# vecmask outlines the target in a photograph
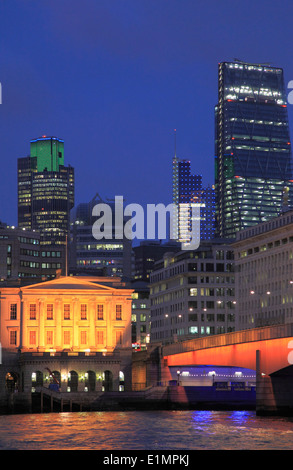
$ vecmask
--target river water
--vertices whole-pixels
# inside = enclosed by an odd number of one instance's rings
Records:
[[[293,450],[293,418],[265,417],[257,417],[253,411],[187,411],[138,411],[116,412],[86,412],[10,415],[0,415],[0,450],[144,450],[170,450],[174,451],[213,450]]]

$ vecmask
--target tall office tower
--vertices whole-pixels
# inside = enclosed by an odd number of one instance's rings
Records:
[[[215,177],[216,199],[216,236],[223,237],[234,237],[237,231],[277,216],[282,210],[284,199],[284,193],[288,192],[288,207],[292,202],[292,186],[293,176],[292,171],[291,150],[284,81],[282,69],[266,65],[250,64],[236,60],[232,62],[223,62],[218,65],[218,103],[215,109],[216,132],[215,141]]]
[[[65,250],[66,248],[66,239],[69,232],[70,220],[70,211],[74,204],[74,168],[64,166],[64,142],[56,137],[43,137],[30,141],[30,156],[18,159],[18,226],[21,228],[28,228],[40,231],[40,242],[41,248],[46,251],[48,259],[55,256],[56,247],[63,252],[62,256],[64,263],[66,258]],[[48,261],[48,270],[52,267]]]
[[[124,218],[123,225],[123,232],[122,237],[116,238],[115,229],[115,204],[111,201],[103,201],[98,194],[90,202],[77,205],[71,212],[70,247],[70,255],[69,262],[71,274],[80,274],[107,276],[117,276],[129,280],[132,274],[132,241],[125,236],[124,229],[124,224],[128,219]],[[98,204],[107,204],[111,211],[112,223],[112,237],[104,237],[100,239],[96,239],[93,234],[93,227],[95,223],[99,218],[93,215],[93,208]]]
[[[214,238],[215,200],[214,188],[202,188],[202,175],[192,175],[190,161],[178,159],[175,153],[173,160],[173,203],[177,208],[177,213],[174,218],[173,225],[174,234],[179,235],[174,238],[181,242],[190,242],[190,233],[192,229],[192,212],[191,203],[201,204],[205,207],[200,207],[200,238],[206,240]]]

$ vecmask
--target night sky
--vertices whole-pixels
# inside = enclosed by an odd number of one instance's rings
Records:
[[[293,77],[293,0],[277,2],[272,0],[240,1],[158,0],[0,0],[0,81],[2,85],[0,154],[1,161],[0,184],[0,220],[12,225],[17,225],[17,159],[30,153],[30,140],[45,134],[59,137],[65,141],[65,164],[75,167],[76,204],[89,201],[97,192],[104,198],[123,195],[128,203],[160,203],[169,204],[172,200],[172,158],[174,154],[174,129],[177,129],[177,157],[191,160],[192,172],[202,174],[204,186],[214,184],[214,107],[217,101],[217,62],[236,58],[253,63],[269,63],[284,69],[286,86]],[[293,105],[288,105],[291,136],[293,132]]]

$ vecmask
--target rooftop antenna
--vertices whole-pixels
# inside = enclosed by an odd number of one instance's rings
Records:
[[[175,160],[177,158],[176,151],[176,129],[174,129],[174,156]]]

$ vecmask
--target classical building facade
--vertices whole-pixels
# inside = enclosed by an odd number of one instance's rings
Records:
[[[133,290],[127,288],[120,280],[93,278],[61,277],[51,281],[20,287],[3,287],[0,292],[0,338],[2,349],[2,363],[0,367],[0,396],[10,390],[29,393],[37,386],[49,386],[51,381],[57,383],[60,391],[96,391],[111,390],[115,391],[131,389],[131,295]]]

